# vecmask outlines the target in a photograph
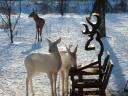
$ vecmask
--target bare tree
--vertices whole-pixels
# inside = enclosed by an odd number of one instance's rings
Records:
[[[21,14],[21,0],[19,0],[19,5],[20,11],[14,23],[12,23],[13,18],[12,15],[13,11],[12,13],[12,6],[15,1],[11,0],[3,0],[1,6],[6,9],[6,12],[2,12],[5,14],[1,15],[0,16],[2,19],[2,21],[5,21],[3,22],[9,26],[9,32],[10,42],[13,43],[14,42],[13,37],[14,39],[14,32],[19,19]],[[18,1],[17,0],[17,2],[18,2]]]

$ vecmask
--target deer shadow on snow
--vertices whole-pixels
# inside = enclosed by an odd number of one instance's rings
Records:
[[[22,54],[27,54],[31,53],[31,52],[39,49],[42,48],[41,42],[37,42],[35,41],[28,50],[22,52]]]

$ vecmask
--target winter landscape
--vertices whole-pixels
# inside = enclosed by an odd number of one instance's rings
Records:
[[[8,33],[4,29],[0,29],[0,96],[25,96],[26,92],[25,88],[26,78],[26,72],[24,64],[24,61],[25,57],[32,53],[48,53],[48,45],[47,38],[48,38],[53,41],[61,37],[62,40],[58,47],[60,51],[65,49],[65,43],[68,47],[68,45],[72,45],[73,49],[78,43],[77,58],[77,63],[82,66],[88,64],[93,61],[96,60],[97,53],[92,51],[85,51],[84,48],[85,44],[88,39],[88,37],[82,34],[82,30],[85,28],[79,23],[84,22],[86,23],[85,17],[89,15],[90,14],[85,14],[81,15],[77,14],[69,13],[62,16],[58,14],[44,14],[46,15],[39,14],[39,16],[45,19],[45,24],[43,29],[42,38],[42,42],[37,42],[36,38],[35,40],[36,32],[35,23],[32,19],[28,17],[29,13],[21,13],[21,16],[19,20],[18,24],[16,28],[16,33],[14,37],[14,43],[12,44],[10,43]],[[126,83],[128,79],[128,58],[127,60],[128,54],[128,20],[128,14],[126,13],[107,13],[106,16],[106,31],[107,37],[102,38],[105,47],[105,51],[109,50],[114,66],[107,88],[107,96],[128,96],[128,92],[124,92],[124,88]],[[33,78],[33,84],[34,88],[35,96],[50,96],[50,83],[48,78],[46,74],[41,74]],[[61,96],[60,77],[60,75],[58,75],[57,84],[57,92],[58,96]],[[97,46],[97,50],[96,51],[98,50],[98,46],[96,45]]]

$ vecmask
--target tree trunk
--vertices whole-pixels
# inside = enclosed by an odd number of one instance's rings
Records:
[[[63,10],[64,6],[64,0],[60,0],[60,12],[63,17],[64,13],[64,8]]]
[[[10,32],[10,38],[12,44],[13,42],[13,33],[11,20],[11,9],[9,9],[8,20]]]
[[[101,14],[101,24],[100,29],[101,27],[100,33],[101,31],[100,35],[101,37],[105,37],[106,36],[106,32],[105,21],[105,10],[106,8],[105,7],[106,3],[105,5],[106,1],[107,0],[102,0],[102,2],[101,6],[102,4],[101,9],[102,7]]]
[[[98,13],[101,17],[101,24],[99,28],[100,35],[101,37],[105,37],[106,35],[105,21],[105,4],[106,0],[96,0],[93,6],[93,7],[92,11],[90,15],[93,13]]]
[[[13,33],[10,29],[10,33],[11,43],[13,43]]]

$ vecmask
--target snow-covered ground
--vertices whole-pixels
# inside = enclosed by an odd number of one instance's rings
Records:
[[[28,14],[22,14],[21,17],[20,21],[16,30],[17,31],[17,35],[15,35],[14,40],[14,44],[9,44],[8,34],[1,29],[0,30],[0,96],[25,96],[25,83],[26,71],[24,65],[24,60],[27,55],[34,52],[45,53],[49,52],[48,51],[48,44],[46,38],[48,38],[52,40],[55,40],[60,37],[62,38],[62,42],[58,45],[60,50],[64,50],[64,44],[68,45],[71,44],[74,48],[78,43],[78,50],[77,54],[78,58],[78,64],[83,64],[81,65],[89,64],[89,62],[93,62],[97,57],[97,52],[90,51],[86,51],[84,50],[85,42],[86,42],[88,38],[84,35],[81,33],[84,27],[80,25],[80,22],[85,21],[85,16],[82,15],[68,14],[62,17],[63,16],[53,14],[41,15],[40,16],[46,20],[46,23],[43,30],[43,41],[39,44],[35,39],[35,24],[33,20],[29,18],[28,19]],[[109,50],[112,56],[111,57],[113,60],[114,64],[114,68],[111,77],[109,81],[109,84],[107,89],[112,93],[118,91],[118,92],[122,92],[126,82],[127,79],[128,81],[128,58],[127,60],[128,54],[128,41],[128,32],[127,34],[128,28],[128,15],[126,14],[107,14],[106,17],[106,22],[107,36],[111,38],[103,38],[104,45],[106,50]],[[50,96],[50,83],[48,78],[45,73],[40,75],[33,78],[33,84],[34,88],[35,96]],[[60,88],[59,84],[60,80],[58,77],[57,89],[58,93],[58,96],[61,96],[59,92],[60,92]],[[115,96],[119,96],[116,93],[113,94],[116,94]],[[95,50],[98,51],[98,48]]]

